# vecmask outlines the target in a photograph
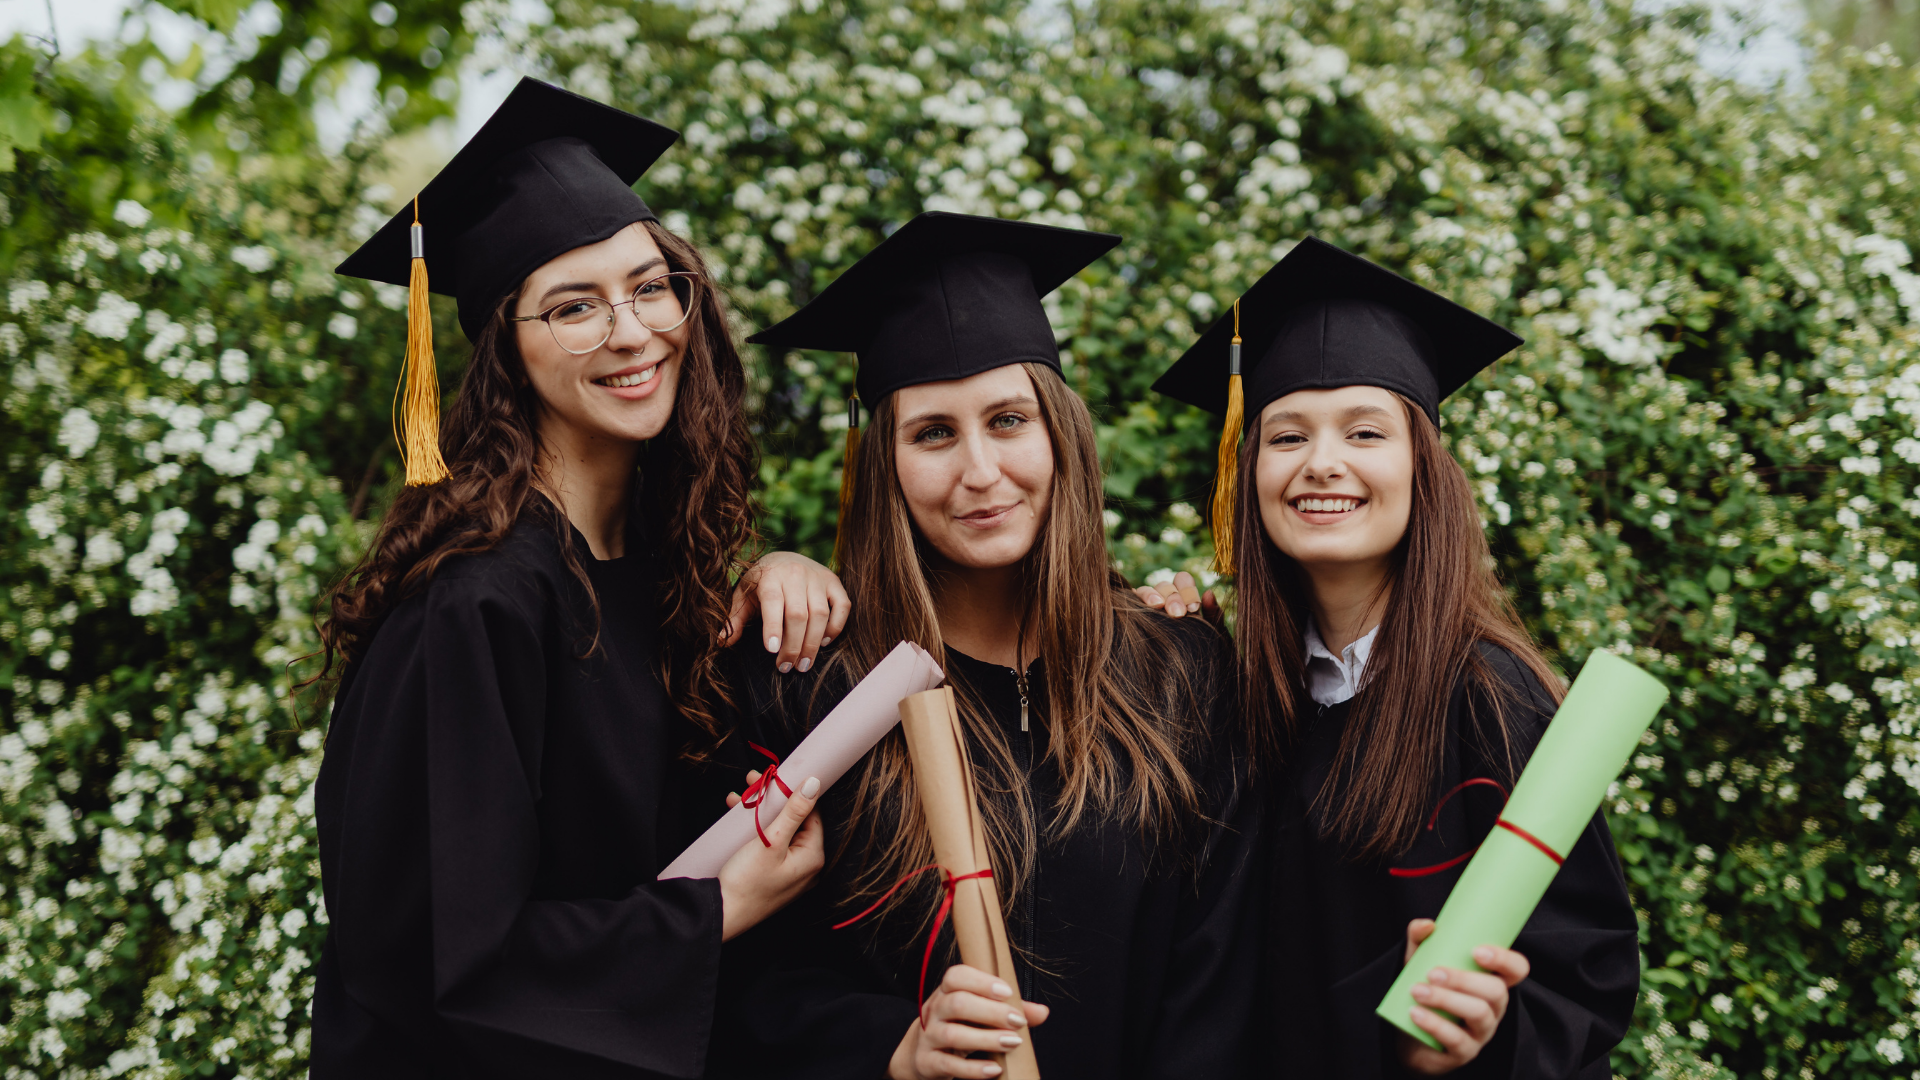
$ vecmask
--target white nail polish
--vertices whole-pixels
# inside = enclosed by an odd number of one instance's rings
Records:
[[[999,1041],[1002,1046],[1011,1049],[1019,1046],[1022,1040],[1018,1036],[1010,1035],[1001,1035]]]
[[[791,663],[783,663],[779,665],[779,671],[784,674],[791,671],[793,666]]]
[[[780,638],[776,636],[771,636],[766,639],[766,646],[769,652],[778,652],[780,644]]]
[[[1003,999],[1009,997],[1012,992],[1009,986],[1000,982],[996,982],[991,986],[992,992],[995,996]]]
[[[798,664],[798,671],[805,672],[810,669],[812,663],[812,659],[808,657],[803,657]]]
[[[803,785],[801,789],[801,794],[806,797],[811,798],[816,796],[820,789],[820,780],[816,777],[809,777]]]
[[[1019,1012],[1008,1012],[1008,1021],[1010,1025],[1018,1027],[1024,1025],[1024,1018]]]

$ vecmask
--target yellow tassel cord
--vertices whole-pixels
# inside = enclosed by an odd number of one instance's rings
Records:
[[[439,447],[440,391],[433,349],[428,280],[416,196],[412,231],[412,254],[408,301],[408,333],[404,366],[396,392],[394,432],[405,470],[405,483],[409,486],[428,486],[450,478]]]
[[[1244,407],[1240,358],[1241,343],[1239,319],[1240,302],[1236,299],[1234,306],[1234,335],[1231,342],[1228,403],[1218,450],[1216,485],[1211,508],[1211,526],[1215,549],[1215,571],[1228,575],[1235,573],[1234,539],[1237,498],[1238,451],[1244,419]]]
[[[858,401],[856,397],[849,399],[849,424],[846,435],[842,478],[839,495],[839,503],[834,555],[835,569],[844,568],[844,554],[848,528],[848,518],[852,501],[856,476],[856,457],[861,435],[859,426]]]

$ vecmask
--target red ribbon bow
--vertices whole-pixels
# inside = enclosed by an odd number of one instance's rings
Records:
[[[927,1024],[924,1008],[924,985],[931,958],[941,930],[954,904],[955,890],[960,882],[975,879],[987,879],[993,877],[991,868],[956,877],[935,863],[922,866],[904,875],[884,894],[865,910],[849,919],[834,925],[832,929],[839,930],[862,920],[882,906],[892,894],[917,875],[929,870],[940,869],[944,880],[943,898],[927,940],[917,990],[923,1031]]]
[[[1479,844],[1474,849],[1454,858],[1424,867],[1406,868],[1395,867],[1387,869],[1390,876],[1405,878],[1423,877],[1444,871],[1467,861],[1477,852]],[[1504,804],[1508,797],[1506,789],[1496,781],[1483,777],[1476,777],[1463,782],[1446,793],[1437,803],[1426,827],[1429,832],[1435,828],[1440,810],[1451,797],[1469,787],[1480,785],[1490,786],[1501,792]],[[1534,835],[1501,816],[1494,824],[1517,835],[1547,856],[1558,866],[1564,863],[1563,857]]]
[[[740,806],[753,809],[755,828],[764,846],[771,848],[771,843],[761,825],[759,809],[766,799],[772,786],[777,786],[785,796],[791,798],[793,791],[778,775],[780,760],[773,752],[757,744],[749,742],[750,747],[773,761],[759,779],[749,785],[741,797]]]

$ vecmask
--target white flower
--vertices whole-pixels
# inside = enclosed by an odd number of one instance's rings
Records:
[[[112,292],[101,294],[97,308],[88,315],[83,325],[89,334],[109,340],[124,340],[141,311],[138,305]]]
[[[1704,1040],[1709,1037],[1710,1031],[1707,1024],[1699,1020],[1694,1020],[1689,1023],[1689,1034],[1693,1039]]]
[[[234,262],[255,273],[264,272],[273,265],[277,257],[273,250],[264,246],[257,245],[237,247],[231,253],[231,257]]]
[[[1591,286],[1576,295],[1576,304],[1585,309],[1587,328],[1580,338],[1581,343],[1598,351],[1616,363],[1632,366],[1651,366],[1668,352],[1668,346],[1648,330],[1667,314],[1663,309],[1649,304],[1638,294],[1615,285],[1604,271],[1596,268],[1588,271],[1586,277]]]
[[[1827,992],[1823,987],[1817,986],[1807,988],[1806,997],[1811,1001],[1816,1003],[1823,1002],[1827,996]]]
[[[1828,696],[1837,702],[1844,703],[1852,701],[1854,697],[1853,691],[1844,684],[1834,683],[1825,688]]]
[[[17,314],[24,312],[33,304],[45,302],[51,298],[51,288],[45,281],[32,280],[13,286],[9,292],[9,307],[11,312]]]
[[[104,532],[94,532],[87,540],[82,566],[88,570],[96,570],[119,563],[125,556],[124,547],[112,534]]]
[[[83,408],[76,407],[71,409],[63,416],[56,442],[67,449],[70,456],[77,458],[87,453],[97,442],[101,430],[97,421]]]
[[[133,229],[143,228],[151,219],[153,214],[139,202],[128,199],[118,201],[113,214],[113,219]]]
[[[1710,1000],[1711,1007],[1716,1011],[1722,1014],[1730,1014],[1733,1006],[1732,998],[1725,994],[1717,994]]]
[[[1666,511],[1657,512],[1651,516],[1650,521],[1655,528],[1664,530],[1669,528],[1671,524],[1671,517]]]
[[[341,339],[351,339],[357,331],[357,318],[345,312],[336,312],[331,317],[327,325],[328,332]]]
[[[219,368],[221,377],[226,381],[233,384],[242,384],[249,380],[249,359],[246,353],[238,349],[226,349],[219,358]]]
[[[64,1020],[77,1019],[85,1016],[86,1006],[91,1000],[91,995],[87,990],[77,989],[57,991],[48,994],[45,1003],[45,1014],[49,1020],[58,1022]]]
[[[1902,1044],[1897,1040],[1890,1038],[1881,1038],[1876,1045],[1876,1052],[1890,1063],[1897,1064],[1904,1060],[1904,1052]]]

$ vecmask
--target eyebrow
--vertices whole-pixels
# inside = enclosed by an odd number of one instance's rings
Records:
[[[597,287],[591,282],[571,282],[554,285],[544,292],[537,303],[541,305],[558,295],[571,292],[591,292]],[[624,277],[629,280],[666,265],[663,257],[656,256],[630,270]]]
[[[1348,408],[1341,413],[1339,419],[1350,420],[1361,416],[1374,415],[1390,415],[1389,410],[1374,404],[1358,404]],[[1307,414],[1292,410],[1287,410],[1269,415],[1265,422],[1288,422],[1303,423],[1311,419]]]
[[[1038,406],[1037,399],[1029,395],[1015,395],[991,403],[983,408],[981,412],[988,413],[1016,405]],[[927,412],[918,414],[900,421],[898,426],[902,428],[921,423],[936,421],[952,421],[952,415],[944,412]]]

